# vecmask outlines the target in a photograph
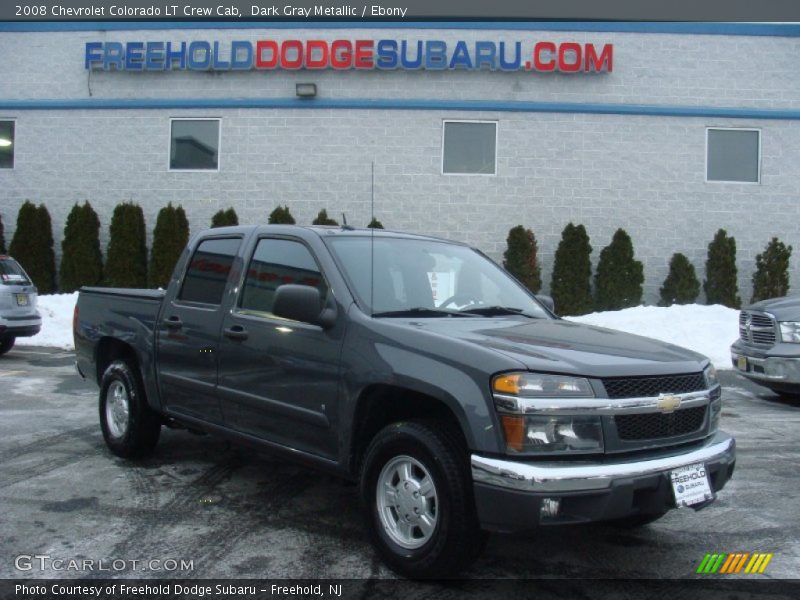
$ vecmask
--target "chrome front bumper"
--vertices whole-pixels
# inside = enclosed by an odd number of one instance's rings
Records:
[[[533,462],[519,462],[485,457],[473,454],[471,459],[473,482],[519,491],[557,493],[604,490],[610,488],[615,481],[662,473],[683,466],[698,463],[731,465],[735,460],[735,439],[720,430],[701,447],[688,451],[677,451],[673,454],[656,458],[614,462],[563,461]]]
[[[751,379],[758,381],[794,384],[800,384],[800,358],[780,357],[766,357],[762,358],[751,356],[742,352],[732,351],[731,356],[733,365],[737,372]],[[740,368],[738,357],[746,357],[747,365],[745,369]]]

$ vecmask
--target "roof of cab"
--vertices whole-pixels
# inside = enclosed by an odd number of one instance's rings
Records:
[[[290,233],[294,230],[300,230],[314,232],[322,238],[337,237],[372,237],[410,239],[444,242],[459,245],[467,245],[462,242],[431,236],[383,229],[361,228],[355,228],[348,226],[296,225],[282,224],[233,226],[203,230],[202,235],[226,233],[248,233],[254,230],[266,233],[275,233],[279,231]]]

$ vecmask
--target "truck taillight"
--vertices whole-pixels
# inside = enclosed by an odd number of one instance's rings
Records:
[[[79,309],[77,303],[74,308],[73,315],[73,320],[72,324],[73,332],[77,333],[78,329],[79,317]]]

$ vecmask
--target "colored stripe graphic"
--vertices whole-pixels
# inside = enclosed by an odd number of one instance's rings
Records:
[[[773,557],[773,553],[759,553],[738,552],[734,553],[706,553],[696,571],[697,574],[739,574],[744,568],[744,573],[749,574],[754,573],[763,574],[767,566]]]

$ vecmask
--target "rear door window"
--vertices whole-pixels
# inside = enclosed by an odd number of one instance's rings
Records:
[[[0,282],[5,285],[30,285],[31,283],[21,266],[14,259],[0,259]]]
[[[179,296],[179,300],[189,302],[217,305],[221,304],[228,277],[241,243],[241,238],[215,238],[201,241],[190,260]]]

